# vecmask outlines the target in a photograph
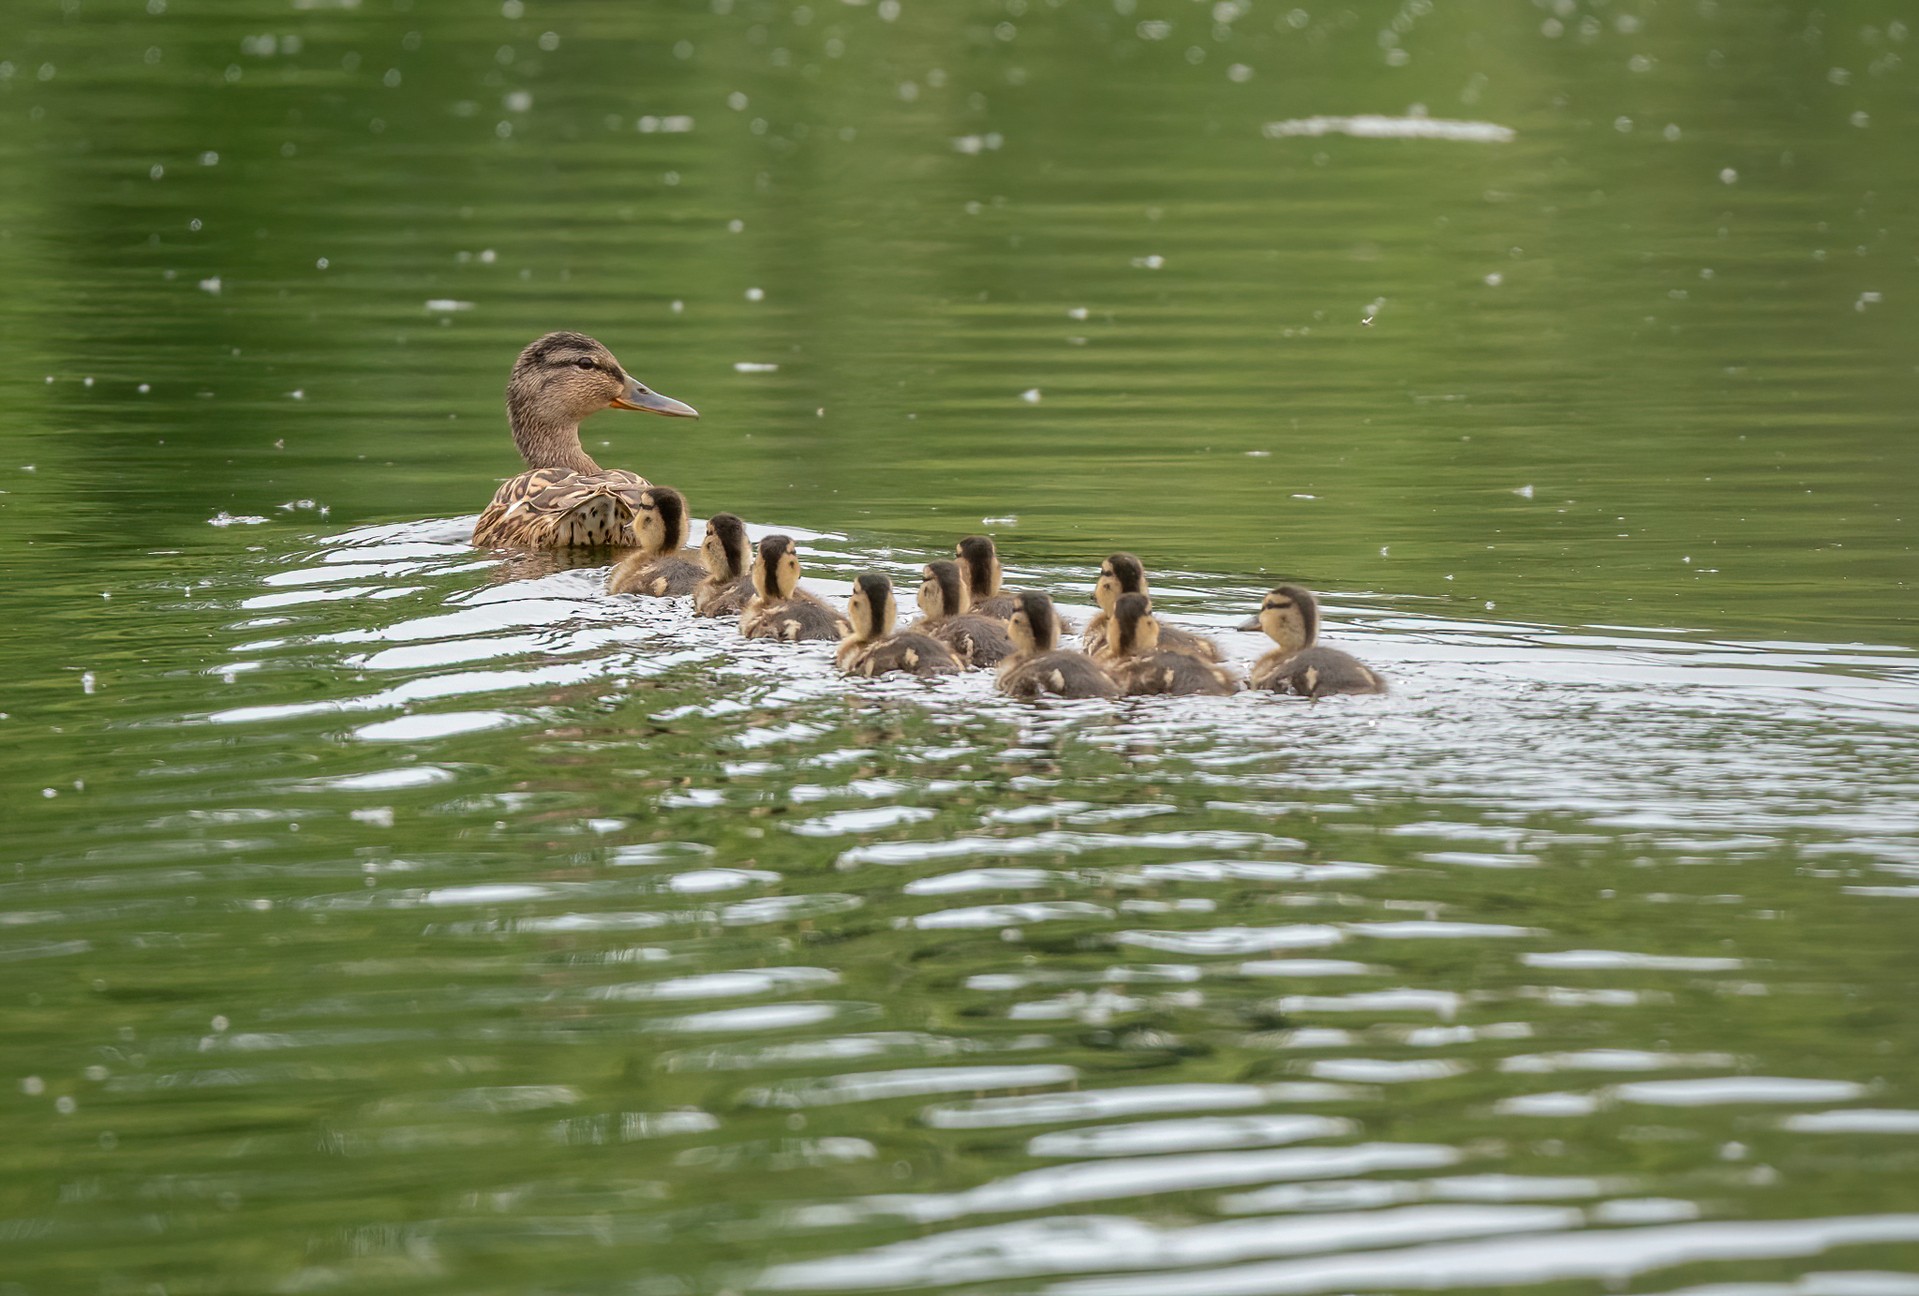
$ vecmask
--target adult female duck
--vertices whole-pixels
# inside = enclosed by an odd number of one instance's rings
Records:
[[[504,482],[479,518],[471,542],[477,546],[549,549],[582,546],[632,547],[640,543],[632,525],[647,480],[628,470],[600,468],[580,444],[579,425],[584,418],[608,408],[644,411],[668,416],[698,418],[693,407],[655,392],[628,374],[604,344],[577,332],[553,332],[528,345],[515,364],[506,393],[513,438],[529,470]]]

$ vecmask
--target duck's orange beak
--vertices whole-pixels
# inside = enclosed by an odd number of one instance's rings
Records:
[[[644,411],[665,416],[699,418],[698,411],[689,405],[653,391],[637,380],[628,375],[624,391],[610,402],[610,408]]]

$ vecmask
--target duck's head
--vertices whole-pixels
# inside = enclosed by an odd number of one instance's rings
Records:
[[[925,565],[916,601],[923,614],[930,619],[962,615],[970,604],[966,584],[958,564],[948,560],[939,560]]]
[[[1023,654],[1052,651],[1057,648],[1059,637],[1059,622],[1050,597],[1042,592],[1027,591],[1017,595],[1017,606],[1009,622],[1009,635],[1017,651]]]
[[[752,583],[757,594],[768,599],[783,599],[791,597],[797,587],[801,568],[795,545],[790,537],[783,535],[770,535],[761,540],[752,568]]]
[[[750,546],[743,521],[737,515],[723,512],[715,514],[708,520],[701,547],[701,555],[708,572],[720,581],[736,579],[745,573],[750,559]]]
[[[634,524],[641,548],[647,553],[662,554],[675,552],[684,545],[689,530],[685,499],[676,489],[653,486],[642,490]]]
[[[955,546],[955,554],[965,575],[973,602],[978,602],[999,592],[1002,578],[1002,571],[993,539],[980,535],[963,537]]]
[[[699,413],[690,406],[655,392],[627,373],[608,348],[585,334],[562,331],[547,334],[526,347],[516,362],[507,389],[508,408],[515,426],[575,426],[588,416],[606,408],[638,410],[667,416],[697,418]]]
[[[1117,552],[1110,555],[1102,564],[1094,592],[1095,600],[1099,607],[1110,615],[1114,612],[1115,601],[1123,594],[1146,594],[1148,590],[1143,565],[1137,557],[1129,553]]]
[[[1313,644],[1316,637],[1318,615],[1315,597],[1305,588],[1294,585],[1284,585],[1271,590],[1265,597],[1257,614],[1240,625],[1240,630],[1261,630],[1285,651],[1298,652]]]
[[[891,634],[896,623],[897,609],[891,581],[885,574],[869,572],[856,576],[853,592],[847,604],[847,615],[851,628],[850,637],[860,640],[878,639]]]
[[[1152,613],[1150,600],[1145,594],[1127,593],[1118,596],[1111,610],[1111,620],[1108,626],[1108,644],[1116,657],[1150,653],[1158,648],[1161,627]]]

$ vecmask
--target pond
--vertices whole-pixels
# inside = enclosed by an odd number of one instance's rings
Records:
[[[1,1292],[964,1292],[1061,1296],[1470,1290],[1919,1294],[1919,636],[1912,613],[1919,378],[1913,20],[1898,5],[1350,4],[1104,0],[642,5],[66,0],[0,30],[0,541],[11,623],[0,639]],[[701,422],[606,413],[584,427],[589,451],[800,541],[810,585],[839,600],[865,569],[907,581],[969,531],[996,534],[1013,584],[1050,590],[1078,617],[1109,551],[1141,553],[1161,612],[1249,661],[1264,642],[1234,628],[1281,579],[1321,590],[1327,633],[1391,679],[1387,697],[1014,704],[988,680],[842,682],[825,647],[754,643],[671,602],[606,598],[603,566],[517,563],[467,545],[473,515],[516,465],[500,395],[518,348],[551,327],[587,330]]]

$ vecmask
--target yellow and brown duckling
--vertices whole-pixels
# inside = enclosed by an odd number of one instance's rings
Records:
[[[1274,589],[1266,595],[1257,614],[1239,627],[1243,630],[1261,630],[1279,646],[1256,661],[1250,676],[1251,687],[1317,698],[1335,694],[1379,694],[1387,692],[1386,682],[1375,672],[1344,651],[1317,645],[1318,611],[1315,596],[1303,587],[1288,584]]]
[[[639,492],[650,484],[633,471],[601,468],[583,449],[579,433],[580,421],[606,408],[636,410],[676,417],[698,418],[693,407],[655,392],[628,374],[604,344],[576,332],[554,332],[541,337],[520,353],[505,394],[514,441],[528,470],[502,484],[476,523],[471,542],[477,546],[543,549],[589,546],[634,547],[639,543],[633,525],[639,506]]]
[[[784,535],[770,535],[761,540],[751,571],[754,595],[740,615],[740,631],[749,638],[772,638],[792,642],[807,640],[839,640],[850,630],[847,620],[814,595],[798,587],[801,565],[792,539]]]
[[[657,597],[691,594],[708,573],[704,564],[687,557],[684,548],[689,528],[685,498],[676,489],[649,485],[638,492],[633,528],[639,543],[639,550],[618,562],[609,574],[605,589],[610,594],[636,594]]]
[[[955,556],[966,582],[970,610],[979,615],[1004,620],[1010,619],[1018,608],[1017,596],[1002,589],[1003,572],[994,541],[982,534],[963,537],[955,545]]]
[[[940,641],[913,630],[896,633],[897,608],[890,579],[881,573],[864,573],[857,577],[846,608],[850,628],[836,652],[835,661],[844,674],[870,677],[887,673],[908,673],[922,678],[961,671],[961,661]]]
[[[1142,562],[1133,553],[1115,552],[1102,563],[1093,594],[1099,610],[1088,622],[1082,641],[1088,654],[1103,662],[1109,660],[1113,651],[1109,630],[1116,602],[1122,595],[1135,594],[1151,598]],[[1162,623],[1159,627],[1159,651],[1189,654],[1208,662],[1221,662],[1225,657],[1215,642],[1209,638]]]
[[[1162,629],[1151,610],[1150,600],[1143,594],[1127,593],[1116,599],[1108,623],[1110,650],[1104,666],[1125,695],[1229,695],[1239,690],[1238,678],[1227,668],[1189,654],[1165,650],[1158,646]]]
[[[935,639],[947,646],[964,665],[977,668],[995,666],[1014,650],[1005,621],[972,612],[966,581],[957,562],[940,560],[925,565],[916,601],[923,615],[910,629]]]
[[[706,575],[693,589],[695,615],[703,617],[735,616],[742,612],[754,594],[753,582],[748,570],[751,559],[751,548],[743,521],[736,515],[722,511],[708,520],[700,551]]]
[[[1014,697],[1028,699],[1049,695],[1071,698],[1116,697],[1120,690],[1102,666],[1083,653],[1059,649],[1059,621],[1048,594],[1025,591],[1017,596],[1017,605],[1008,625],[1016,652],[1001,663],[996,684],[1000,691]]]

